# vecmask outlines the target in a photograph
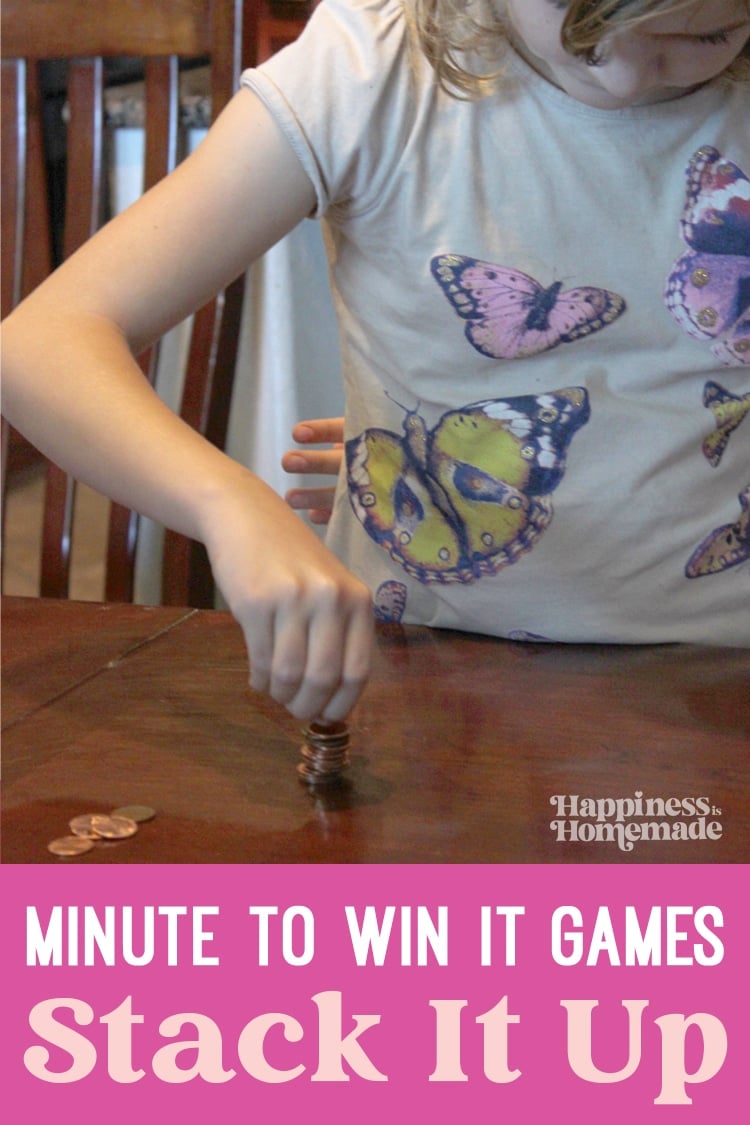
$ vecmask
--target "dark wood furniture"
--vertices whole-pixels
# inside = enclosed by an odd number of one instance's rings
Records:
[[[297,776],[302,734],[286,711],[247,689],[246,660],[240,629],[228,615],[212,611],[5,598],[3,608],[3,859],[4,863],[745,863],[750,856],[750,650],[667,647],[552,646],[520,643],[415,627],[384,627],[378,632],[374,675],[351,718],[352,761],[345,784],[330,791],[310,791]],[[629,852],[606,840],[559,840],[553,820],[579,820],[578,835],[595,832],[595,816],[560,814],[554,799],[627,800],[637,796],[673,802],[664,816],[626,816],[627,823],[663,822],[697,838],[638,841]],[[59,860],[46,851],[49,840],[65,834],[70,817],[88,812],[107,812],[127,802],[151,805],[158,815],[129,840],[97,846],[78,860]],[[684,804],[701,798],[708,804],[702,824],[719,823],[718,839],[701,837],[699,808]]]
[[[253,65],[252,59],[259,64],[298,37],[318,0],[245,0],[243,25],[245,46],[245,58],[249,60],[247,65]]]

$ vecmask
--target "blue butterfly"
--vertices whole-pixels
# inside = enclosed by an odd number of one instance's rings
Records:
[[[379,586],[374,597],[374,615],[378,622],[395,624],[400,623],[406,607],[407,595],[407,589],[404,584],[390,579]]]
[[[713,341],[710,349],[723,365],[732,366],[750,363],[750,181],[739,166],[725,158],[714,147],[704,146],[693,155],[687,167],[687,190],[680,230],[688,249],[675,263],[666,283],[664,298],[670,313],[685,332],[700,340]]]
[[[695,578],[719,573],[750,560],[750,484],[739,494],[740,514],[735,522],[723,525],[712,531],[698,546],[690,557],[685,568],[685,573],[688,578]]]

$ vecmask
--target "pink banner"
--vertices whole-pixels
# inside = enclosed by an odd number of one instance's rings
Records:
[[[3,1100],[29,1120],[79,1125],[82,1111],[94,1111],[110,1125],[175,1118],[190,1122],[209,1118],[355,1122],[408,1121],[414,1112],[428,1122],[547,1119],[561,1122],[734,1121],[746,1097],[747,1048],[745,960],[750,917],[745,866],[203,866],[81,866],[63,864],[0,868],[3,892]]]

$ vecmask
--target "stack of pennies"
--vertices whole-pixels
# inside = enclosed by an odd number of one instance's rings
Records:
[[[348,725],[342,721],[313,720],[304,731],[305,742],[301,748],[302,761],[298,764],[297,769],[300,779],[310,786],[329,785],[340,782],[343,771],[348,767],[350,738]]]
[[[127,839],[138,831],[138,824],[153,818],[156,814],[154,809],[143,805],[130,805],[117,808],[111,814],[88,813],[77,816],[71,819],[68,826],[71,834],[52,840],[48,845],[48,849],[52,854],[62,857],[72,857],[84,854],[93,848],[97,842]]]

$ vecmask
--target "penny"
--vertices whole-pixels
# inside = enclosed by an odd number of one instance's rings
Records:
[[[156,810],[148,806],[142,805],[126,805],[113,810],[111,816],[116,817],[125,817],[134,821],[140,823],[153,819],[156,814]]]
[[[350,734],[348,724],[343,721],[327,721],[318,719],[313,721],[304,729],[305,743],[300,749],[302,760],[297,767],[299,778],[311,786],[332,785],[340,783],[343,773],[349,765],[349,756]]]
[[[84,853],[93,848],[93,839],[78,835],[71,835],[52,840],[47,846],[49,851],[56,855],[64,857],[76,856]]]
[[[307,739],[317,745],[348,745],[350,738],[348,725],[344,722],[338,721],[313,720],[303,732]]]
[[[101,814],[96,814],[92,813],[77,816],[69,821],[68,827],[73,835],[81,838],[96,839],[100,837],[94,826],[95,821],[101,819]]]
[[[130,817],[113,815],[109,816],[103,816],[92,817],[92,827],[98,837],[108,839],[118,839],[130,837],[138,831],[137,823]]]

